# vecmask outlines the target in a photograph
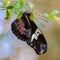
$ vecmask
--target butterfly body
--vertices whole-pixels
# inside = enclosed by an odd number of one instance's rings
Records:
[[[30,18],[30,13],[24,13],[21,19],[19,20],[17,20],[13,21],[11,27],[12,27],[12,31],[17,38],[23,40],[21,41],[25,41],[29,46],[33,48],[38,55],[44,54],[47,50],[47,43],[45,38],[42,33],[38,28],[34,22],[30,20],[29,16]]]

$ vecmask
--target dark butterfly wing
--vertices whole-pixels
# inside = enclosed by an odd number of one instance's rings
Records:
[[[32,44],[32,48],[34,48],[34,49],[38,55],[44,54],[47,50],[47,44],[45,39],[43,35],[41,33],[38,37],[38,40],[34,39],[36,40],[33,40]]]
[[[35,32],[37,29],[37,27],[33,21],[31,21],[29,17],[30,17],[30,13],[27,13],[25,12],[20,20],[17,20],[16,18],[16,20],[12,22],[11,27],[12,31],[17,38],[27,42],[27,44],[33,48],[36,52],[38,55],[44,54],[47,50],[47,43],[45,39],[45,38],[41,32],[39,35],[39,37],[38,35],[36,40],[35,37],[31,43],[31,40],[32,36]]]
[[[25,14],[25,12],[20,20],[17,19],[13,21],[11,25],[11,29],[14,34],[17,38],[22,40],[25,41],[30,39],[31,37],[31,26],[29,21]]]
[[[38,55],[44,54],[47,50],[47,43],[45,38],[42,33],[39,33],[39,36],[37,36],[37,40],[36,41],[35,37],[31,43],[31,39],[26,41],[28,45],[32,47],[36,52]],[[31,31],[32,29],[31,33],[32,31],[32,36],[34,34],[37,29],[38,29],[36,25],[33,21],[29,20],[31,25]],[[38,30],[38,32],[39,32],[39,31]],[[31,38],[32,38],[32,37],[31,36]]]
[[[30,41],[27,41],[27,44],[33,48],[36,52],[39,56],[40,55],[46,53],[47,49],[47,43],[43,35],[44,34],[39,34],[39,36],[38,36],[36,41],[35,37],[31,43],[31,39]]]

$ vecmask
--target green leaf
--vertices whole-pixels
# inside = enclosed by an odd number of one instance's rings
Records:
[[[12,11],[13,9],[13,13],[17,14],[18,13],[18,9],[15,7],[13,7]]]
[[[19,1],[16,1],[14,5],[15,7],[19,8],[21,5]]]
[[[34,7],[33,3],[29,2],[28,4],[31,9],[34,9]]]
[[[34,15],[35,14],[31,13],[30,18],[31,21],[35,20],[34,19]]]
[[[45,13],[44,15],[48,18],[51,19],[55,18],[54,17],[54,15]]]
[[[20,19],[22,17],[23,13],[22,11],[17,15],[17,19]]]
[[[55,15],[59,13],[59,11],[58,10],[54,10],[49,14],[54,15]]]
[[[5,19],[9,19],[12,15],[11,11],[8,9],[7,8],[6,15]]]
[[[49,13],[48,18],[53,19],[54,19],[54,15],[50,15]]]
[[[24,4],[24,0],[20,0],[20,4],[23,8]]]
[[[15,14],[19,14],[19,11],[20,13],[23,9],[24,2],[23,1],[25,0],[22,0],[15,2],[13,9],[13,11]]]
[[[4,2],[4,6],[9,6],[10,5],[10,1],[9,0],[5,0]]]
[[[54,16],[60,12],[58,10],[54,10],[49,14],[45,13],[44,15],[48,18],[53,19],[56,17]]]

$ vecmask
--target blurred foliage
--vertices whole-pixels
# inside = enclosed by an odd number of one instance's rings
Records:
[[[33,12],[30,16],[30,20],[33,21],[34,20],[34,16]]]
[[[34,7],[33,3],[29,2],[25,2],[24,0],[20,0],[16,1],[12,4],[11,3],[9,0],[5,0],[2,4],[5,6],[1,6],[0,9],[4,10],[2,9],[6,10],[6,19],[9,19],[12,15],[11,11],[12,12],[15,14],[17,14],[17,19],[20,19],[22,16],[24,14],[22,13],[26,11],[26,7],[28,7],[33,10],[34,8]],[[34,17],[31,13],[31,19],[32,21]],[[1,5],[1,1],[0,3]]]
[[[49,14],[45,13],[44,15],[48,18],[51,19],[55,19],[59,24],[60,22],[60,17],[56,16],[56,15],[60,13],[58,10],[54,10]]]

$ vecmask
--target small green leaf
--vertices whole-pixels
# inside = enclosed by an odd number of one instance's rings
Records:
[[[53,19],[54,19],[54,15],[50,15],[49,13],[48,18]]]
[[[20,4],[23,8],[24,4],[24,0],[20,0]]]
[[[55,15],[59,13],[59,11],[58,10],[54,10],[49,14],[54,15]]]
[[[19,1],[16,1],[14,5],[14,6],[18,8],[18,7],[22,6],[21,5]]]
[[[9,19],[12,15],[11,11],[8,9],[7,8],[6,15],[5,19]]]
[[[17,15],[17,19],[20,19],[22,17],[23,13],[22,11]]]
[[[18,13],[20,12],[24,9],[23,8],[24,3],[23,2],[24,0],[23,1],[21,0],[16,2],[15,3],[13,8],[13,12],[16,14],[20,14]]]
[[[31,9],[34,9],[34,7],[33,3],[29,2],[28,4]]]
[[[35,20],[34,19],[34,15],[35,14],[31,13],[30,18],[31,21]]]
[[[45,13],[44,15],[48,18],[53,19],[56,17],[54,16],[60,12],[58,10],[54,10],[49,14]]]
[[[10,1],[9,0],[5,0],[4,2],[4,6],[9,6],[10,5]]]
[[[18,13],[18,9],[16,7],[12,7],[14,8],[12,9],[14,14],[17,14]]]

